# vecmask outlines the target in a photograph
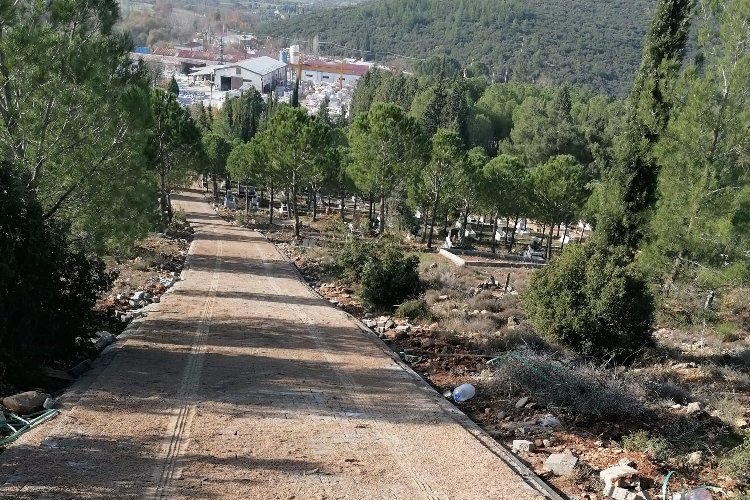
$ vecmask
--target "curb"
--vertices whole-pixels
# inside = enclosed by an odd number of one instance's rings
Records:
[[[265,234],[258,231],[266,241],[273,246],[276,251],[283,259],[287,261],[299,278],[307,287],[311,291],[331,307],[342,312],[373,341],[378,347],[404,370],[413,379],[417,386],[424,390],[438,405],[441,409],[479,441],[486,448],[512,468],[528,486],[550,500],[563,500],[564,498],[540,478],[527,466],[501,443],[494,439],[457,407],[451,403],[434,388],[420,375],[407,364],[377,335],[357,318],[344,310],[333,305],[317,291],[308,284],[297,267],[276,245],[270,242]]]

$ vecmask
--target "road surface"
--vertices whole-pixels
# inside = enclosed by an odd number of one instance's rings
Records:
[[[177,199],[197,231],[183,280],[97,362],[97,368],[80,379],[66,398],[61,416],[22,437],[0,457],[0,498],[83,498],[394,499],[531,499],[541,495],[502,459],[503,450],[465,422],[465,418],[386,352],[383,345],[353,320],[308,289],[285,258],[258,233],[232,226],[218,218],[197,192],[189,192]]]

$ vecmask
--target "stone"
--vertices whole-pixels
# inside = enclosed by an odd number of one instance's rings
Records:
[[[505,418],[506,416],[506,412],[502,411],[500,411],[495,415],[495,419],[497,420],[501,420]]]
[[[535,446],[533,442],[526,440],[514,440],[512,444],[512,451],[516,453],[523,452],[531,452],[535,451]]]
[[[363,321],[364,325],[371,329],[375,328],[377,326],[377,322],[371,319],[364,319]]]
[[[65,381],[68,382],[75,380],[68,372],[47,367],[43,369],[45,376],[52,379]]]
[[[22,415],[30,414],[41,409],[46,399],[49,398],[49,394],[37,392],[38,391],[28,391],[26,392],[7,397],[2,400],[2,404],[12,412]]]
[[[57,407],[58,403],[56,399],[49,397],[47,398],[46,398],[43,404],[43,408],[49,410],[49,409],[53,409]]]
[[[448,295],[441,295],[437,297],[438,301],[443,301],[448,300]]]
[[[145,291],[137,291],[132,295],[131,299],[135,301],[139,301],[141,300],[145,297],[146,293]]]
[[[547,448],[551,447],[552,445],[552,441],[549,439],[543,439],[542,442],[544,447]]]
[[[384,328],[387,330],[395,327],[395,323],[390,319],[388,319],[384,324]]]
[[[698,402],[692,402],[688,404],[686,408],[686,412],[688,415],[692,415],[701,412],[704,408],[702,403]]]
[[[618,465],[602,470],[600,473],[600,478],[605,484],[605,492],[607,487],[616,486],[636,486],[639,481],[639,473],[635,468],[622,465]]]
[[[151,299],[153,303],[160,303],[160,298],[159,296],[155,296]]]
[[[543,426],[546,427],[555,428],[561,426],[561,424],[560,420],[555,417],[551,415],[546,415],[541,419],[539,423]]]
[[[703,453],[700,451],[696,451],[691,453],[687,456],[687,463],[694,466],[700,465],[703,461]]]
[[[521,323],[520,322],[515,316],[509,316],[507,319],[507,325],[510,326],[515,326]]]
[[[626,457],[621,459],[618,463],[619,465],[634,468],[636,468],[636,463],[632,460]]]
[[[81,376],[84,373],[92,368],[91,361],[86,359],[76,365],[68,370],[68,371],[72,376],[77,377]]]
[[[407,324],[405,325],[400,325],[396,327],[396,332],[400,333],[404,332],[403,333],[409,332],[411,330],[411,326]]]
[[[516,408],[523,408],[528,402],[530,398],[527,396],[518,400],[515,405]]]
[[[567,476],[573,473],[574,469],[578,462],[578,458],[572,454],[568,453],[555,453],[550,455],[544,463],[544,469],[558,476]]]
[[[742,418],[739,418],[735,420],[734,425],[740,429],[744,429],[748,427],[748,421]]]
[[[115,342],[116,338],[112,333],[108,332],[97,332],[97,335],[102,334],[95,342],[95,347],[97,350],[101,350]]]
[[[644,491],[631,491],[621,487],[606,485],[603,492],[605,497],[610,497],[616,500],[650,500],[650,496]]]
[[[544,446],[543,440],[538,438],[534,440],[534,444],[536,448],[543,448]]]

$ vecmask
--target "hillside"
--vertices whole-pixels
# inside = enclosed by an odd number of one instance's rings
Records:
[[[418,57],[446,54],[460,61],[483,62],[500,82],[505,78],[526,82],[557,83],[562,81],[589,86],[621,97],[627,93],[640,60],[640,52],[649,16],[655,4],[653,0],[379,0],[362,5],[320,11],[264,24],[259,31],[284,36],[292,40],[310,40],[318,33],[323,51],[327,50],[325,42],[333,42],[355,50],[368,51],[369,59],[383,59],[386,52]],[[352,56],[362,54],[351,49],[346,55]]]

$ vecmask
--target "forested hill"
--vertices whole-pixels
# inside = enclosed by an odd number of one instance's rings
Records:
[[[264,32],[282,35],[291,39],[311,40],[318,33],[322,52],[333,52],[324,42],[332,42],[356,49],[378,52],[378,61],[387,52],[422,57],[447,55],[465,64],[471,61],[485,63],[498,82],[506,78],[526,82],[583,84],[621,97],[627,93],[640,60],[640,53],[650,15],[655,5],[655,0],[377,0],[363,5],[319,11],[270,23],[262,27]]]

